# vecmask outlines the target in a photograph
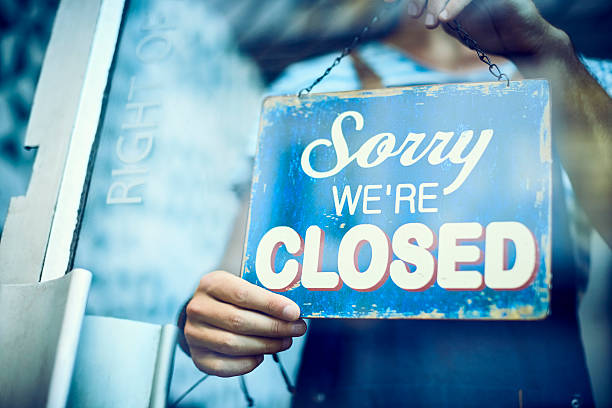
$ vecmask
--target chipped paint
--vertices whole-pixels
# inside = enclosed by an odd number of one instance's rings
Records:
[[[545,196],[545,191],[544,191],[541,190],[536,192],[536,200],[534,203],[534,207],[536,208],[541,206],[544,200]]]
[[[440,312],[436,309],[432,310],[434,311],[428,312],[423,311],[413,317],[420,319],[442,319],[446,317],[446,315],[445,314]]]
[[[522,320],[534,317],[534,309],[533,305],[514,306],[510,308],[500,308],[494,304],[490,306],[489,312],[489,316],[493,319],[503,319]]]
[[[552,163],[552,141],[550,127],[551,129],[550,116],[550,102],[547,97],[547,102],[544,109],[543,116],[543,120],[541,121],[540,132],[539,137],[540,135],[540,160],[544,163]]]

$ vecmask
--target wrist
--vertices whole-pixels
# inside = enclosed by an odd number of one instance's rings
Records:
[[[569,66],[572,62],[577,60],[572,43],[568,35],[563,31],[551,25],[549,25],[542,36],[538,46],[531,53],[513,58],[513,61],[516,65],[521,73],[526,77],[548,77]]]
[[[561,62],[570,60],[575,55],[573,45],[568,35],[564,31],[553,26],[549,25],[547,32],[543,39],[541,45],[534,55],[536,62],[546,62],[557,61]]]

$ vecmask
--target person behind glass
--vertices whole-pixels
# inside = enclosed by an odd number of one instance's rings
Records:
[[[366,406],[404,402],[413,405],[460,405],[480,406],[487,404],[516,406],[517,397],[526,406],[570,406],[567,395],[573,396],[572,404],[592,405],[592,396],[577,325],[575,291],[567,255],[553,248],[553,292],[550,318],[539,322],[395,321],[341,323],[335,319],[312,322],[302,361],[294,404],[308,406],[308,393],[326,386],[318,383],[324,378],[333,384],[327,387],[328,397],[319,403]],[[559,160],[570,178],[577,198],[595,228],[608,244],[612,244],[612,217],[608,208],[612,200],[612,144],[610,134],[612,127],[612,100],[578,60],[567,34],[554,27],[540,15],[531,0],[413,0],[403,2],[404,13],[399,26],[384,40],[418,61],[441,70],[462,72],[481,64],[472,52],[450,36],[452,31],[432,30],[456,19],[485,52],[502,57],[494,60],[500,64],[505,58],[515,64],[523,78],[547,78],[551,85],[554,146]],[[253,371],[263,360],[264,356],[291,348],[293,337],[304,335],[307,329],[298,306],[290,299],[247,282],[227,271],[215,271],[205,275],[186,307],[183,342],[200,371],[223,377],[236,376]],[[339,360],[356,362],[350,367],[339,367]],[[368,70],[361,77],[363,86],[368,87]],[[562,242],[562,232],[568,228],[562,225],[556,232]],[[359,359],[370,362],[368,367],[359,366]]]

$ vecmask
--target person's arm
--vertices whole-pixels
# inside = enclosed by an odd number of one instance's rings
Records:
[[[547,78],[551,86],[553,125],[553,140],[564,167],[572,183],[576,196],[596,229],[608,244],[612,247],[612,212],[609,207],[612,203],[612,100],[580,62],[566,33],[554,27],[541,16],[531,0],[407,0],[409,14],[422,19],[427,27],[433,28],[456,19],[475,41],[488,52],[510,58],[525,78]]]
[[[552,101],[553,139],[563,165],[571,181],[576,197],[590,219],[592,224],[610,247],[612,247],[612,212],[610,208],[612,202],[612,100],[577,58],[569,40],[561,40],[568,45],[559,45],[557,49],[543,50],[537,65],[530,61],[515,61],[521,72],[530,77],[546,77],[551,82]]]

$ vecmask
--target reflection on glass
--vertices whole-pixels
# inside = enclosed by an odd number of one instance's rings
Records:
[[[202,274],[217,267],[239,208],[239,198],[235,191],[237,185],[248,185],[250,174],[250,150],[256,136],[261,84],[254,65],[237,53],[225,21],[199,1],[130,1],[126,12],[110,81],[110,86],[98,136],[99,143],[74,264],[92,271],[93,279],[87,313],[162,324],[175,322],[177,312],[189,297]],[[197,371],[188,358],[178,351],[171,395],[175,396],[197,379]],[[207,406],[235,394],[235,405],[242,403],[237,381],[214,384],[212,380],[198,392],[205,397]],[[192,395],[190,401],[198,401],[198,395]]]

